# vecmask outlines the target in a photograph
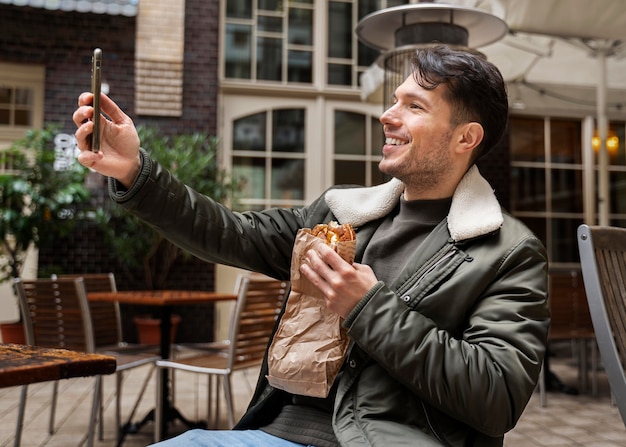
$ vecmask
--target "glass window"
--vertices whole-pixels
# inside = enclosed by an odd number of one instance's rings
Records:
[[[551,236],[551,254],[548,260],[552,263],[571,263],[579,261],[579,257],[578,248],[576,243],[577,237],[577,228],[583,221],[582,217],[574,219],[570,218],[566,218],[552,217],[549,221]]]
[[[518,212],[527,211],[546,211],[547,206],[545,198],[546,196],[545,170],[543,167],[538,168],[521,166],[514,166],[511,171],[511,203],[512,209]]]
[[[272,80],[276,81],[281,80],[282,64],[282,43],[281,39],[259,37],[257,40],[257,78],[263,80]]]
[[[257,114],[252,115],[236,120],[233,127],[233,149],[236,151],[264,151],[266,146],[266,113],[262,112]]]
[[[511,120],[515,124],[511,126],[512,131],[510,140],[511,154],[512,158],[516,161],[541,161],[545,160],[544,127],[544,119],[520,118],[516,118]]]
[[[576,240],[576,228],[584,221],[585,213],[583,196],[585,187],[583,183],[584,169],[582,162],[582,120],[549,117],[541,118],[511,117],[510,134],[511,160],[511,207],[512,213],[526,223],[546,245],[550,264],[574,264],[579,262]],[[620,202],[620,198],[625,196],[626,169],[621,165],[610,165],[610,191],[611,218],[619,220],[626,217],[626,202]],[[623,133],[624,123],[613,123],[610,127],[615,135]],[[611,157],[611,163],[624,155],[618,155],[619,148]],[[549,135],[549,142],[545,141],[544,135]],[[612,142],[619,146],[619,141]],[[597,179],[597,166],[595,173]]]
[[[583,173],[581,169],[562,169],[554,168],[550,170],[551,177],[551,210],[556,213],[577,213],[582,217],[583,209],[583,186],[582,177]]]
[[[45,67],[40,65],[4,63],[0,62],[0,149],[9,147],[14,141],[24,136],[24,132],[28,129],[39,129],[43,127],[45,80]]]
[[[250,199],[263,199],[265,195],[265,164],[265,158],[241,157],[233,157],[233,176],[238,179],[242,179],[242,189],[240,193],[243,197]]]
[[[288,52],[288,80],[291,82],[308,83],[312,83],[312,59],[313,53],[309,51],[302,51],[292,50]]]
[[[356,184],[369,186],[382,183],[384,179],[378,168],[378,163],[381,157],[381,150],[383,138],[382,127],[377,117],[373,117],[368,115],[356,112],[343,110],[335,110],[334,115],[334,184]]]
[[[228,18],[252,18],[252,0],[228,0],[226,3],[226,14]]]
[[[272,179],[271,198],[285,201],[300,200],[304,199],[304,181],[305,177],[304,166],[304,161],[300,159],[286,159],[274,158],[272,161]]]
[[[330,1],[328,4],[328,57],[335,58],[352,58],[352,40],[354,36],[354,25],[352,19],[352,5],[348,3]]]
[[[338,184],[345,184],[364,185],[366,184],[365,171],[363,168],[363,163],[356,161],[336,160],[334,168],[335,170],[335,182]]]
[[[288,40],[289,44],[302,45],[313,45],[313,11],[310,9],[290,8],[289,13],[289,25]]]
[[[231,78],[250,79],[251,75],[251,58],[252,54],[251,41],[251,27],[246,25],[234,24],[226,24],[225,49],[225,76]]]
[[[238,198],[237,209],[263,209],[273,206],[294,206],[303,205],[305,181],[305,144],[306,114],[303,108],[287,108],[262,112],[240,118],[233,122],[233,176],[243,179],[244,187]]]
[[[32,127],[34,120],[34,90],[29,88],[6,86],[0,85],[0,125],[11,126],[15,126]]]
[[[228,79],[252,79],[261,81],[309,83],[313,83],[314,46],[313,48],[314,10],[310,2],[286,2],[275,0],[258,0],[253,3],[249,2],[240,2],[232,5],[228,2],[224,41],[224,77]]]
[[[268,16],[261,16],[261,14],[258,18],[258,31],[262,32],[266,32],[281,33],[282,31],[282,27],[283,21],[282,17]]]
[[[609,176],[610,190],[610,201],[612,212],[616,214],[620,214],[626,216],[626,172],[620,171],[622,172],[610,172]]]
[[[11,94],[12,90],[10,87],[4,86],[0,86],[0,105],[5,105],[7,106],[11,104]]]
[[[304,153],[305,139],[304,140],[305,117],[305,113],[303,109],[281,109],[273,111],[273,115],[272,135],[273,141],[272,150],[275,152],[281,152]]]
[[[581,121],[550,119],[551,160],[555,163],[581,163],[582,150],[581,149],[582,136],[581,134],[582,130]]]
[[[352,66],[345,64],[328,64],[328,84],[333,85],[352,85]]]
[[[260,10],[273,11],[281,11],[283,8],[283,0],[258,0],[258,7]]]
[[[343,111],[339,110],[335,112],[335,130],[334,141],[335,153],[340,154],[348,154],[365,155],[365,150],[366,129],[365,122],[366,116],[358,113]]]
[[[326,80],[316,80],[334,86],[359,87],[361,74],[379,57],[379,51],[366,46],[359,42],[354,32],[359,20],[366,15],[381,9],[411,3],[407,0],[340,0],[323,3],[310,0],[284,1],[278,0],[236,0],[226,2],[226,19],[223,43],[224,65],[224,78],[229,79],[246,79],[286,83],[314,84],[315,63],[325,64]],[[327,46],[316,53],[314,46],[316,25],[315,18],[320,16],[315,13],[315,4],[325,5],[324,15]]]

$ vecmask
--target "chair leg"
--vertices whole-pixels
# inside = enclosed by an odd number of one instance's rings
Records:
[[[95,379],[94,392],[92,406],[89,423],[87,436],[86,443],[86,447],[93,447],[94,442],[95,426],[97,422],[98,416],[100,412],[99,409],[101,405],[101,393],[98,391],[101,390],[101,384],[102,376],[97,375]]]
[[[21,391],[20,403],[19,405],[17,423],[14,443],[14,447],[19,447],[21,442],[21,436],[23,427],[25,408],[27,396],[28,386],[23,384]]]
[[[104,422],[103,395],[103,384],[101,379],[97,391],[99,394],[98,403],[99,401],[98,410],[98,416],[97,420],[98,432],[98,438],[101,442],[104,438],[104,433],[103,426]]]
[[[234,408],[232,395],[231,384],[231,378],[230,374],[225,374],[222,378],[227,405],[229,425],[228,429],[232,429],[234,425]]]
[[[213,381],[214,379],[214,385],[215,405],[214,409],[215,407],[214,425],[215,429],[218,429],[219,423],[220,407],[219,390],[220,382],[221,378],[218,376],[214,376]]]
[[[121,371],[116,371],[116,392],[115,415],[115,421],[116,435],[117,433],[116,439],[119,445],[122,436],[121,417],[121,399],[122,383],[123,379]]]
[[[52,399],[51,401],[50,408],[49,429],[48,427],[49,434],[54,434],[55,414],[57,402],[58,388],[58,381],[54,381],[52,385],[53,385]]]
[[[581,393],[587,393],[589,380],[588,362],[587,355],[587,339],[581,339],[577,341],[578,345],[579,357],[579,378],[581,386]]]
[[[591,362],[593,371],[592,380],[592,396],[597,398],[598,394],[599,385],[598,382],[598,356],[597,349],[598,351],[596,340],[592,338],[591,343]]]
[[[546,383],[546,373],[547,373],[545,365],[545,360],[542,365],[542,366],[539,377],[539,383],[540,403],[541,407],[547,407]]]
[[[207,421],[209,425],[209,428],[218,429],[219,417],[219,378],[218,378],[212,374],[208,374],[207,387]],[[214,394],[215,389],[215,399],[213,398]]]
[[[162,437],[162,432],[161,428],[162,424],[162,414],[164,402],[164,397],[162,392],[162,388],[163,378],[160,370],[161,368],[157,367],[156,372],[156,377],[157,395],[155,413],[154,421],[155,425],[154,434],[154,443],[161,441]]]
[[[128,421],[130,423],[134,417],[135,414],[140,404],[144,394],[150,381],[151,375],[155,370],[156,365],[152,364],[142,384],[142,386],[132,409],[129,416]],[[120,411],[120,420],[121,418],[121,409]],[[121,403],[120,406],[121,408]]]

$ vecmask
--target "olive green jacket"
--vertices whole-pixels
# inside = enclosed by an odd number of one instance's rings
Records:
[[[536,386],[545,351],[549,321],[547,294],[546,254],[540,241],[519,221],[502,212],[492,189],[473,166],[456,189],[449,214],[415,251],[393,284],[377,283],[343,322],[354,345],[345,364],[334,406],[333,427],[341,446],[502,446],[504,433],[514,427]],[[373,188],[332,189],[307,207],[297,209],[272,209],[261,212],[235,213],[186,187],[144,154],[143,170],[130,190],[121,190],[114,180],[110,182],[111,198],[151,224],[178,245],[205,260],[239,267],[288,280],[293,243],[298,229],[334,220],[355,225],[357,236],[357,263],[383,217],[396,205],[404,187],[397,179]],[[267,365],[263,365],[251,406],[235,428],[240,429],[261,427],[273,419],[290,396],[266,383]]]

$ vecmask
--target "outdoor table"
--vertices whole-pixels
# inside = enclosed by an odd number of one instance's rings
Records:
[[[61,349],[47,348],[29,345],[13,344],[0,344],[0,388],[49,381],[78,377],[110,374],[116,371],[116,359],[112,356]]]
[[[233,293],[222,293],[211,291],[169,290],[141,290],[135,291],[101,292],[88,293],[88,300],[93,301],[115,301],[120,303],[151,306],[156,306],[161,309],[160,330],[160,356],[164,359],[170,358],[170,340],[171,318],[173,306],[234,300],[238,297]],[[163,410],[161,417],[161,432],[163,436],[167,435],[168,422],[178,418],[189,427],[197,427],[198,424],[186,420],[178,410],[172,405],[169,380],[169,371],[166,367],[160,370],[162,380]],[[139,424],[131,424],[123,429],[123,434],[136,432],[146,423],[150,420],[155,420],[154,410],[151,410]]]

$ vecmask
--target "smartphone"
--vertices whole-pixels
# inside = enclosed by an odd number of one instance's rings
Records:
[[[100,103],[102,59],[102,51],[100,48],[96,48],[93,53],[92,58],[91,89],[93,96],[93,110],[94,108],[93,117],[93,130],[91,138],[91,150],[95,152],[99,151],[100,147]]]

